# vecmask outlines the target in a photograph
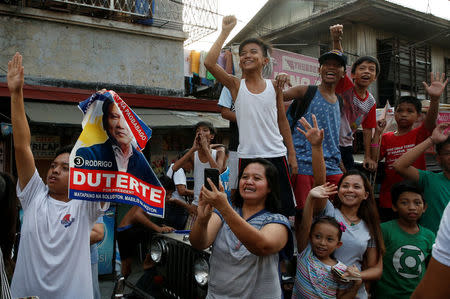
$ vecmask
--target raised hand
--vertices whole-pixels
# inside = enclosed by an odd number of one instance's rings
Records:
[[[309,191],[309,196],[310,194],[311,198],[318,199],[327,199],[331,196],[337,193],[337,186],[328,182],[322,185],[318,186],[317,186]]]
[[[204,135],[200,134],[199,137],[199,148],[206,152],[210,149],[208,140]]]
[[[297,127],[297,130],[302,133],[311,144],[313,146],[321,146],[324,136],[324,130],[318,128],[317,120],[314,114],[312,114],[312,118],[314,127],[313,128],[303,116],[300,120],[299,119],[300,124],[304,127],[306,131],[304,131],[301,129]]]
[[[385,119],[381,119],[377,121],[377,125],[376,130],[379,132],[383,132],[386,127],[387,123]]]
[[[12,60],[8,62],[7,82],[10,93],[16,93],[21,91],[23,87],[24,83],[24,69],[22,65],[22,57],[17,51],[16,53],[12,59]]]
[[[431,137],[431,139],[434,144],[438,144],[444,142],[449,137],[450,133],[450,123],[440,123],[433,131]]]
[[[194,139],[192,147],[193,150],[199,150],[200,148],[200,133],[198,133]]]
[[[222,21],[222,30],[223,32],[230,33],[235,26],[237,22],[237,20],[235,16],[233,15],[229,15],[231,16],[225,16]]]
[[[329,28],[331,36],[333,40],[341,40],[343,35],[343,25],[339,24],[335,24],[337,25],[330,26]]]
[[[200,192],[199,199],[199,200],[196,214],[198,218],[198,219],[209,220],[209,219],[211,216],[213,209],[211,205],[205,200],[204,199],[201,193]]]
[[[209,191],[204,185],[201,190],[201,195],[204,201],[209,204],[213,207],[220,211],[221,209],[224,205],[228,205],[228,200],[227,196],[224,192],[224,189],[222,184],[220,182],[219,188],[220,189],[216,188],[215,184],[210,180],[212,179],[207,178],[207,181],[210,186],[212,191]]]
[[[285,73],[279,73],[275,78],[276,83],[276,87],[280,89],[283,89],[285,86],[286,84],[288,87],[292,87],[292,84],[291,84],[289,75]]]
[[[439,100],[439,99],[443,92],[448,82],[448,78],[444,81],[445,77],[445,73],[441,73],[441,74],[437,72],[436,74],[430,73],[431,81],[430,85],[429,86],[426,82],[422,82],[424,88],[430,97],[431,100]]]

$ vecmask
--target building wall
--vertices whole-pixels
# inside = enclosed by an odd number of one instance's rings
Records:
[[[2,34],[0,34],[0,63],[5,66],[16,50],[21,52],[24,57],[24,62],[27,84],[64,85],[64,87],[82,87],[83,83],[101,82],[108,89],[108,84],[129,86],[142,87],[146,93],[176,95],[183,95],[184,89],[183,64],[183,48],[184,32],[172,30],[164,30],[147,26],[61,13],[49,12],[37,9],[25,8],[18,13],[5,13],[0,8],[0,21]]]

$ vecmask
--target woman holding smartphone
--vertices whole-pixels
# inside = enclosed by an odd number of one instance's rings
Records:
[[[204,185],[199,196],[198,216],[190,234],[190,243],[197,249],[204,249],[212,245],[213,249],[210,259],[210,273],[208,285],[208,298],[225,296],[229,298],[281,298],[282,294],[278,271],[279,258],[278,253],[286,244],[290,235],[288,218],[278,213],[280,209],[279,188],[276,167],[265,159],[252,159],[239,176],[239,190],[232,198],[232,207],[228,202],[222,186],[217,189],[209,178],[208,181],[212,191],[207,190]]]

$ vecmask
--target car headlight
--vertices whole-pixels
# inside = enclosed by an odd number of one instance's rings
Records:
[[[167,250],[166,249],[166,244],[164,240],[160,239],[156,239],[151,242],[150,254],[151,258],[154,262],[159,263],[162,259],[163,256]]]
[[[195,261],[193,268],[194,266],[194,276],[196,281],[200,286],[204,286],[208,283],[209,273],[209,266],[207,261],[203,258],[200,258]]]

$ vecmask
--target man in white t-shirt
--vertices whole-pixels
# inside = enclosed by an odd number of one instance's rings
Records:
[[[11,96],[11,118],[13,130],[13,137],[17,171],[18,176],[17,195],[21,202],[24,213],[17,261],[11,285],[11,293],[14,298],[19,297],[37,296],[42,299],[51,298],[60,298],[71,299],[80,298],[89,299],[93,298],[89,242],[90,232],[97,218],[109,207],[108,203],[73,200],[68,199],[69,165],[70,148],[64,148],[57,152],[56,157],[51,164],[46,177],[47,185],[42,180],[37,171],[30,145],[31,141],[31,135],[24,110],[23,91],[24,79],[21,54],[17,53],[8,64],[8,72],[7,76],[8,86]]]

